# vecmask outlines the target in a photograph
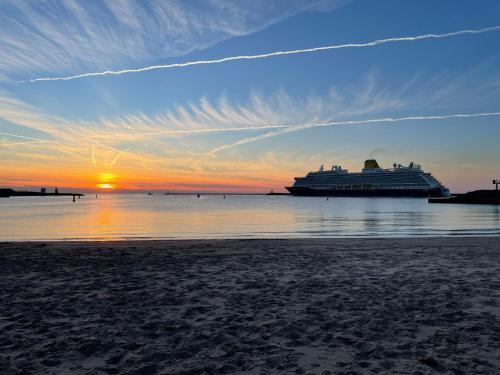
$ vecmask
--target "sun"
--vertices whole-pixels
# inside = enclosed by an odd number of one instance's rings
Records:
[[[115,179],[117,177],[114,173],[102,172],[98,177],[99,182],[96,186],[101,189],[114,189],[115,186],[112,183]]]

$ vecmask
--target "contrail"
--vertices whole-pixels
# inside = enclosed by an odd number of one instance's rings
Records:
[[[38,138],[26,136],[19,135],[10,133],[0,132],[0,136],[1,135],[18,138],[23,139],[39,141],[45,141],[45,140]]]
[[[111,162],[109,166],[112,167],[115,165],[119,158],[122,154],[124,152],[130,151],[128,150],[131,148],[127,148],[127,149],[119,151],[116,155]]]
[[[200,60],[162,65],[157,65],[140,68],[119,70],[114,71],[110,70],[101,72],[93,72],[70,76],[52,77],[47,77],[37,78],[20,82],[27,83],[25,82],[54,81],[64,81],[88,77],[118,75],[143,72],[162,69],[180,68],[198,65],[202,65],[217,64],[240,60],[247,60],[264,59],[279,56],[310,53],[339,49],[373,47],[383,44],[399,42],[416,41],[428,39],[437,39],[446,38],[468,34],[478,34],[500,30],[500,25],[478,29],[469,29],[439,34],[426,34],[414,36],[396,37],[375,40],[370,42],[362,43],[352,43],[293,50],[271,52],[262,54],[234,56],[210,60]]]
[[[92,145],[90,148],[91,160],[94,167],[98,166],[97,165],[95,158],[94,151],[94,149]]]
[[[491,112],[487,113],[457,114],[438,116],[413,116],[394,118],[390,117],[364,120],[338,121],[327,122],[284,126],[280,129],[252,137],[245,138],[230,144],[222,145],[215,148],[208,152],[202,161],[219,152],[224,150],[268,138],[311,128],[324,127],[339,125],[364,125],[380,123],[414,121],[451,119],[462,118],[487,117],[500,116],[500,112]]]

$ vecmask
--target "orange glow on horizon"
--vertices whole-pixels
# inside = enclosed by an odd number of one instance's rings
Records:
[[[291,176],[301,174],[298,172],[268,171],[262,168],[251,177],[235,173],[234,170],[210,174],[206,173],[194,173],[190,171],[142,169],[138,168],[117,170],[112,176],[101,174],[91,167],[84,168],[56,165],[43,168],[37,165],[28,167],[24,164],[21,169],[4,165],[0,166],[0,176],[7,176],[0,181],[0,185],[11,186],[19,188],[34,189],[40,187],[50,187],[54,186],[72,191],[79,191],[79,189],[98,190],[110,192],[123,189],[128,190],[199,192],[255,192],[259,193],[268,192],[272,189],[278,192],[284,186],[290,183]],[[102,188],[104,184],[113,186],[111,188]]]
[[[104,183],[100,183],[102,184],[97,184],[97,187],[103,189],[114,189],[114,186],[112,184]]]

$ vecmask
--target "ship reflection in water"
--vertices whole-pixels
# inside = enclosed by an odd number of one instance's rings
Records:
[[[108,194],[98,198],[84,197],[75,205],[63,197],[31,197],[0,199],[0,240],[100,239],[105,240],[151,238],[246,238],[269,237],[279,238],[298,237],[403,236],[466,235],[487,235],[500,234],[500,218],[498,207],[483,205],[428,205],[426,198],[369,198],[333,197],[328,200],[311,197],[300,197],[275,195],[227,195],[225,200],[222,195],[203,195],[203,199],[197,199],[195,195],[172,195],[154,194],[150,196],[139,194],[120,195]]]

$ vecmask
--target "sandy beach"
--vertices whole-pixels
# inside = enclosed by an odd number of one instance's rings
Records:
[[[271,373],[352,374],[374,373],[427,374],[435,373],[476,374],[500,373],[500,238],[251,240],[5,243],[0,244],[0,374],[209,374],[230,373],[263,374]]]

